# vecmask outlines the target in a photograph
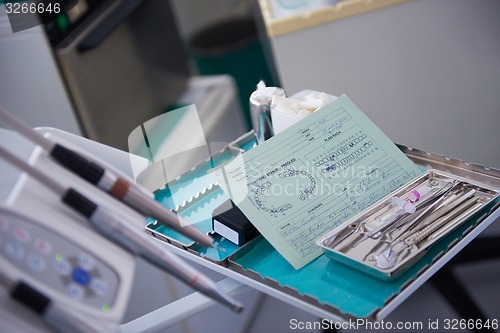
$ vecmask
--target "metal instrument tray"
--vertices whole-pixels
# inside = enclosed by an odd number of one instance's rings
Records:
[[[275,251],[266,240],[260,237],[247,244],[229,257],[229,269],[260,283],[266,287],[312,306],[322,313],[328,313],[330,317],[339,320],[363,318],[369,320],[380,320],[384,318],[483,230],[500,216],[500,200],[495,199],[477,214],[451,232],[433,246],[413,265],[398,277],[389,281],[385,281],[322,256],[300,270],[296,271],[281,264]],[[439,170],[496,190],[500,189],[500,170],[489,168],[436,154],[402,146],[398,146],[406,155],[422,168]]]
[[[233,249],[222,255],[218,253],[213,257],[207,255],[206,249],[198,248],[196,244],[187,246],[171,237],[167,237],[150,225],[145,229],[156,237],[177,246],[181,254],[184,249],[187,258],[191,255],[199,257],[197,261],[208,267],[217,266],[217,271],[252,286],[254,288],[327,319],[340,320],[363,318],[371,320],[380,320],[384,318],[440,268],[500,215],[500,203],[494,202],[483,209],[480,215],[470,219],[448,235],[429,250],[418,262],[396,279],[389,281],[384,281],[341,264],[337,265],[326,256],[322,256],[298,271],[293,269],[264,238],[259,237],[242,247]],[[448,157],[402,146],[398,146],[407,156],[424,169],[436,169],[496,189],[500,189],[500,170],[494,169]],[[236,156],[239,152],[250,149],[253,145],[253,131],[232,142],[225,149],[215,154],[214,161],[220,153]],[[194,201],[207,216],[217,205],[211,196],[201,196]],[[196,179],[185,183],[192,195],[203,190]],[[185,173],[176,181],[181,182],[190,177],[207,162],[205,161]]]
[[[393,279],[407,269],[425,253],[427,249],[477,213],[498,197],[498,191],[478,183],[436,170],[429,170],[419,177],[384,198],[318,239],[317,243],[328,257],[382,279]],[[413,202],[408,198],[412,191],[420,188],[429,190],[427,194]],[[406,213],[403,205],[409,205]],[[428,204],[424,201],[427,197]]]

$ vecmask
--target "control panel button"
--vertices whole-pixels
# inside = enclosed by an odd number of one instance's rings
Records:
[[[24,254],[24,249],[22,245],[16,242],[7,242],[5,245],[5,249],[7,254],[10,258],[18,260],[22,258]]]
[[[42,271],[46,267],[46,263],[45,261],[40,255],[36,254],[30,254],[28,257],[28,265],[34,270],[38,271]]]
[[[70,297],[81,300],[84,298],[85,293],[84,288],[74,283],[70,283],[66,288],[66,292]]]
[[[77,258],[77,262],[78,266],[85,270],[90,271],[94,268],[95,262],[95,260],[91,257],[85,254],[79,254]]]
[[[106,282],[102,280],[97,278],[98,279],[93,279],[90,283],[90,287],[93,292],[97,295],[100,296],[104,296],[108,293],[109,289],[109,288]]]
[[[12,232],[14,237],[19,241],[23,243],[28,243],[31,239],[31,235],[26,229],[19,227],[15,227]]]
[[[35,239],[34,246],[35,250],[41,254],[45,255],[49,255],[52,251],[52,247],[51,243],[45,240],[41,239],[37,239],[36,241]]]
[[[72,269],[71,264],[64,260],[59,260],[55,259],[53,265],[57,273],[61,276],[69,276],[71,272]]]
[[[72,277],[73,281],[80,285],[84,286],[88,285],[91,279],[91,277],[89,273],[85,270],[81,268],[77,267],[79,268],[75,268],[72,273]]]

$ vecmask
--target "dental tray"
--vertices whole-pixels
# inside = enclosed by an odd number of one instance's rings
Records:
[[[500,216],[500,197],[485,205],[476,213],[447,235],[428,248],[417,261],[392,279],[381,279],[323,255],[301,269],[296,271],[263,237],[258,237],[241,247],[217,237],[216,242],[219,249],[200,247],[173,231],[154,223],[149,223],[145,229],[155,237],[176,246],[179,254],[198,256],[196,261],[221,273],[325,319],[340,320],[363,318],[370,320],[382,320],[439,269],[489,225]],[[173,182],[155,192],[156,199],[172,209],[180,209],[180,214],[187,218],[197,220],[195,226],[208,233],[212,212],[226,196],[216,188],[203,192],[210,185],[212,181],[205,172],[214,166],[226,163],[243,151],[251,149],[254,145],[254,136],[252,130],[233,142],[221,151],[215,153],[211,160],[203,161],[184,173]],[[425,170],[434,169],[435,174],[449,174],[456,178],[485,188],[500,189],[500,171],[475,164],[403,146],[398,146],[412,161]],[[172,198],[180,196],[181,208]]]
[[[422,175],[386,197],[320,238],[316,242],[328,257],[344,264],[382,279],[392,279],[398,276],[424,255],[429,248],[498,197],[498,191],[479,183],[436,170],[429,170]]]

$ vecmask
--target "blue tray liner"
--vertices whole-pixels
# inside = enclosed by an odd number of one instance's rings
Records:
[[[241,145],[240,147],[243,151],[247,151],[249,150],[255,146],[255,140],[249,140],[249,141]]]
[[[204,257],[216,261],[223,261],[239,249],[240,247],[217,234],[213,234],[214,242],[218,248],[213,247],[207,248],[203,247],[199,247],[193,246],[193,248],[199,253],[201,257]]]
[[[368,318],[378,310],[395,295],[399,293],[406,284],[415,279],[421,270],[426,266],[431,264],[440,254],[445,252],[450,244],[456,239],[460,239],[467,228],[474,226],[486,210],[491,208],[498,200],[490,204],[436,244],[419,260],[397,278],[389,281],[381,280],[330,259],[323,255],[299,270],[295,270],[264,238],[260,237],[249,251],[240,257],[236,256],[234,261],[244,269],[254,271],[262,277],[276,281],[280,286],[287,287],[294,289],[301,295],[309,295],[320,303],[336,308],[342,314],[359,318]]]
[[[213,184],[213,180],[211,176],[207,174],[208,170],[212,169],[212,165],[219,165],[232,159],[235,156],[229,151],[224,151],[222,154],[218,155],[211,161],[206,162],[185,174],[179,179],[169,184],[164,189],[160,190],[155,193],[155,199],[169,209],[174,209],[178,203],[188,200],[191,196],[204,188],[206,188]],[[203,196],[203,200],[198,200],[189,205],[178,214],[183,217],[201,231],[207,234],[212,232],[212,213],[214,209],[228,199],[228,196],[223,192],[221,188],[217,189]],[[201,255],[215,261],[221,261],[225,259],[239,248],[237,245],[217,235],[214,238],[216,245],[223,251],[212,248],[205,248],[195,244],[190,247]],[[193,241],[189,238],[163,225],[157,226],[153,225],[154,220],[150,219],[148,226],[161,234],[186,246],[192,245]]]

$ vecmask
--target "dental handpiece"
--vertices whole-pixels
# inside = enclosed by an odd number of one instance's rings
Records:
[[[161,224],[163,224],[206,247],[214,246],[214,240],[208,235],[203,233],[190,224],[187,220],[163,206],[147,195],[143,189],[112,171],[90,160],[78,153],[48,139],[31,128],[6,110],[0,107],[0,119],[6,124],[34,143],[40,146],[56,161],[61,165],[72,172],[118,200],[144,215],[154,218]]]
[[[218,301],[236,312],[242,312],[242,305],[220,291],[214,282],[187,264],[174,254],[169,251],[156,240],[133,228],[133,224],[127,223],[128,218],[116,211],[97,204],[73,188],[64,186],[58,181],[30,165],[7,150],[0,146],[0,157],[27,173],[58,195],[63,203],[85,218],[96,231],[131,253],[140,256],[163,270],[170,273],[191,287],[211,298]]]

